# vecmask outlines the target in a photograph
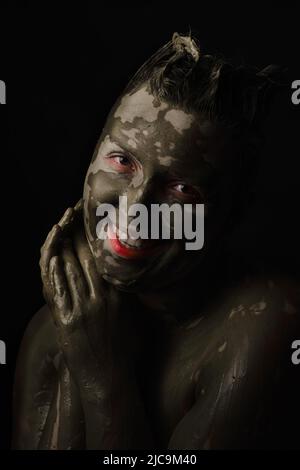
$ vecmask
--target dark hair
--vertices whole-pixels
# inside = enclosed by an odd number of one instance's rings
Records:
[[[188,111],[192,111],[203,114],[211,119],[216,120],[234,129],[258,129],[272,95],[272,91],[276,89],[281,71],[279,67],[271,65],[260,71],[254,68],[243,65],[234,65],[220,56],[202,54],[197,40],[189,35],[182,35],[174,33],[172,39],[162,47],[143,64],[130,81],[125,90],[128,93],[135,91],[138,87],[147,81],[151,91],[158,99],[166,101],[174,105],[179,105]]]
[[[236,177],[237,206],[234,215],[237,220],[243,212],[245,207],[252,198],[251,193],[256,176],[263,144],[263,134],[261,125],[264,120],[274,93],[282,83],[283,69],[277,66],[270,65],[261,70],[245,65],[235,65],[221,56],[203,54],[197,40],[190,35],[182,35],[174,33],[172,39],[163,46],[142,65],[127,85],[125,92],[130,94],[146,83],[154,96],[175,106],[180,106],[188,112],[196,112],[224,126],[229,130],[237,149],[240,158],[236,159],[235,169],[237,177],[243,174],[243,178]]]

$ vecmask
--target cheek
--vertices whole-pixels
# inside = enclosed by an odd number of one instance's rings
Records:
[[[90,200],[85,199],[84,202],[84,223],[87,239],[89,243],[93,243],[96,239],[96,219],[95,215],[96,213],[93,206],[90,204]]]
[[[89,204],[93,204],[95,209],[99,203],[109,203],[113,204],[117,201],[119,196],[126,190],[130,181],[126,178],[119,175],[108,172],[100,171],[95,174],[91,173],[86,179],[85,186],[86,187],[85,194],[86,198],[89,200]]]
[[[84,192],[84,222],[86,234],[91,247],[92,248],[94,244],[97,240],[96,233],[96,210],[99,203],[104,202],[103,197],[105,200],[105,191],[102,190],[103,186],[102,182],[103,178],[102,179],[99,171],[95,176],[92,172],[88,173],[85,181]]]
[[[92,245],[94,254],[96,257],[95,249],[100,247],[101,243],[97,239],[96,232],[96,228],[99,218],[96,214],[97,207],[103,203],[109,203],[115,206],[118,206],[119,197],[126,188],[128,184],[128,182],[121,181],[118,175],[113,175],[104,171],[99,171],[95,174],[89,172],[85,180],[84,193],[84,219],[85,229],[88,240]]]

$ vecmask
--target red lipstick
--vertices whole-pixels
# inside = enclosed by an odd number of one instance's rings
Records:
[[[124,239],[124,241],[119,239],[118,232],[113,229],[110,225],[108,228],[108,239],[110,248],[112,252],[123,258],[134,260],[141,259],[151,255],[157,248],[159,245],[151,240],[143,240],[141,246],[139,247],[130,246]]]

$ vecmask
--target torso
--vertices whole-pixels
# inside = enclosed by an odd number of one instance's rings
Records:
[[[293,311],[296,307],[274,289],[273,284],[265,285],[229,293],[226,297],[217,300],[204,311],[181,324],[174,322],[162,330],[154,328],[146,328],[147,338],[142,339],[143,349],[138,364],[139,381],[146,410],[159,446],[165,449],[174,430],[178,424],[191,409],[197,400],[203,401],[204,419],[209,425],[210,412],[222,395],[232,390],[234,382],[241,380],[248,371],[255,370],[255,359],[265,361],[268,367],[268,357],[262,357],[266,353],[264,340],[269,333],[277,341],[276,330],[280,335],[282,325],[288,320],[294,321]],[[55,329],[51,323],[49,310],[44,320],[43,334],[50,346],[49,353],[54,359],[58,352],[55,348]]]
[[[143,363],[146,380],[143,387],[143,391],[149,416],[152,420],[155,433],[162,448],[166,447],[175,428],[196,403],[203,404],[203,418],[209,428],[210,414],[217,402],[228,393],[237,394],[238,384],[248,380],[247,373],[252,377],[256,370],[266,370],[266,377],[270,374],[270,389],[276,370],[278,373],[277,358],[287,353],[286,364],[282,367],[288,367],[290,342],[299,327],[299,320],[296,314],[300,291],[290,290],[294,293],[290,299],[288,293],[276,287],[272,280],[255,284],[251,283],[240,289],[231,291],[210,303],[204,311],[181,324],[174,324],[152,343],[153,348],[149,357]],[[260,396],[262,401],[267,397]]]

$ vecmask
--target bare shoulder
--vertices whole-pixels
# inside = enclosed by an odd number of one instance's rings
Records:
[[[14,401],[22,402],[21,397],[28,399],[30,397],[36,397],[39,402],[38,392],[52,382],[56,373],[55,363],[59,360],[59,351],[57,345],[55,327],[52,320],[50,312],[47,306],[44,306],[36,313],[29,323],[23,337],[19,351],[15,376],[14,391]]]
[[[248,336],[249,340],[259,339],[262,343],[267,342],[275,347],[275,340],[282,342],[286,339],[295,334],[297,329],[300,325],[300,286],[296,281],[289,279],[282,279],[271,278],[247,281],[232,289],[225,300],[223,310],[223,328],[233,332],[238,331],[243,332]]]
[[[293,364],[292,359],[293,350],[292,345],[295,340],[300,338],[300,285],[291,279],[270,278],[250,281],[233,290],[228,298],[228,304],[223,313],[223,319],[215,347],[214,366],[219,378],[218,387],[219,397],[217,401],[219,407],[229,405],[229,396],[240,408],[233,420],[236,426],[235,433],[241,445],[253,447],[287,448],[295,445],[294,417],[297,423],[300,418],[299,396],[300,388],[298,367]],[[244,436],[240,430],[243,425],[245,430]]]
[[[187,326],[186,347],[182,349],[194,352],[187,371],[193,370],[192,377],[195,401],[193,406],[179,425],[174,435],[171,445],[189,445],[181,448],[293,448],[296,442],[296,425],[300,418],[299,396],[300,388],[298,367],[292,363],[292,342],[300,337],[300,286],[296,281],[269,278],[244,282],[231,288],[215,299],[202,316]],[[228,423],[230,423],[230,433],[228,433]]]
[[[185,328],[189,333],[189,337],[195,341],[204,337],[208,338],[213,348],[220,344],[218,349],[223,350],[232,345],[232,351],[236,350],[236,346],[244,342],[250,350],[252,344],[256,351],[259,346],[264,347],[268,345],[275,350],[276,345],[283,342],[299,333],[300,323],[300,285],[296,281],[288,279],[281,279],[269,278],[247,280],[234,285],[215,296],[215,298],[202,313],[197,315],[186,324]]]
[[[56,330],[52,320],[50,311],[46,304],[33,316],[26,329],[22,341],[19,354],[19,361],[28,360],[31,362],[35,363],[45,357],[54,358],[58,351],[56,339]]]

